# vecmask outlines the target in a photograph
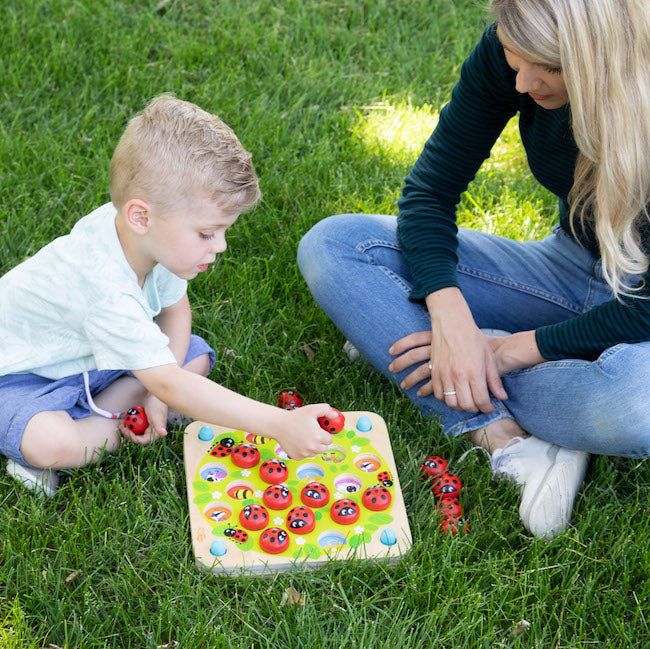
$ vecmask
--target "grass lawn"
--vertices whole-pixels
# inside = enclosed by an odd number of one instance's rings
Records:
[[[0,8],[0,274],[7,271],[108,198],[107,162],[127,120],[154,95],[168,90],[222,116],[253,154],[264,194],[262,204],[233,227],[228,251],[214,268],[191,283],[196,328],[219,352],[212,379],[261,401],[273,403],[281,388],[295,388],[310,402],[325,400],[342,410],[372,410],[384,416],[391,434],[414,539],[413,549],[395,568],[365,563],[332,564],[318,571],[287,573],[270,578],[218,578],[196,570],[191,552],[180,430],[147,449],[127,445],[98,466],[67,472],[56,498],[45,501],[18,487],[0,470],[0,648],[91,647],[273,648],[522,647],[650,647],[649,464],[643,461],[595,457],[575,510],[574,527],[549,544],[531,539],[519,525],[516,489],[494,481],[486,459],[479,452],[456,464],[466,445],[446,437],[381,377],[343,359],[343,339],[313,301],[296,268],[295,251],[302,234],[321,218],[343,211],[394,213],[401,185],[449,95],[461,63],[490,20],[482,0],[148,0],[5,0]],[[554,198],[530,178],[514,124],[510,126],[463,200],[459,213],[462,223],[518,238],[539,238],[549,231],[556,214]],[[466,485],[464,503],[472,531],[461,538],[441,537],[432,510],[432,496],[417,476],[422,459],[433,453],[447,457]]]

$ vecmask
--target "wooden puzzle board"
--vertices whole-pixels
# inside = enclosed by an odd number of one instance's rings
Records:
[[[270,573],[297,568],[318,567],[332,560],[361,559],[396,561],[411,547],[411,535],[389,437],[384,420],[374,412],[344,412],[345,428],[335,436],[328,453],[300,461],[288,459],[275,440],[261,437],[203,422],[195,421],[186,428],[184,443],[185,467],[193,551],[198,565],[217,574],[245,574]],[[268,526],[258,531],[248,529],[240,523],[240,512],[247,506],[264,505],[263,493],[271,486],[260,477],[260,468],[264,462],[273,458],[283,460],[288,472],[282,484],[290,491],[291,504],[283,509],[268,509]],[[314,481],[323,484],[330,493],[327,505],[307,507],[314,513],[315,528],[307,534],[292,530],[288,523],[292,508],[306,505],[301,496],[306,484]],[[289,542],[286,550],[278,553],[265,552],[260,547],[260,538],[269,527],[282,529]],[[259,452],[259,464],[243,469],[233,463],[230,450],[243,443],[254,444]],[[345,497],[358,504],[359,518],[352,525],[333,521],[330,509]],[[381,511],[365,508],[362,497],[367,488],[382,485],[390,494],[390,505]]]

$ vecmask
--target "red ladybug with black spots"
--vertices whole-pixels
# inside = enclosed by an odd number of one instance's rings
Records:
[[[245,506],[240,512],[239,517],[240,524],[244,527],[252,531],[260,530],[264,528],[268,525],[269,519],[268,511],[262,506],[258,504],[251,504]]]
[[[259,541],[260,548],[265,552],[271,554],[277,554],[285,551],[288,547],[290,542],[288,533],[283,529],[275,527],[271,527],[262,532]]]
[[[432,489],[435,496],[440,499],[453,498],[458,498],[462,488],[462,484],[458,477],[449,473],[444,473],[435,480]]]
[[[294,409],[302,407],[303,403],[303,399],[298,393],[293,390],[283,390],[278,397],[278,407],[286,409]]]
[[[292,495],[290,490],[283,484],[271,485],[264,491],[262,498],[264,505],[270,509],[277,510],[287,509],[292,503]]]
[[[148,418],[145,413],[144,408],[140,407],[133,407],[128,409],[124,418],[124,423],[127,428],[136,435],[143,435],[149,426]]]
[[[226,457],[230,455],[233,451],[233,447],[235,443],[233,438],[226,437],[218,441],[218,443],[210,450],[210,454],[215,457]]]
[[[332,434],[338,433],[343,429],[345,422],[345,417],[341,412],[334,408],[332,408],[337,414],[333,417],[319,417],[317,420],[319,424],[323,429]]]
[[[447,471],[448,465],[447,460],[438,456],[431,456],[425,460],[420,469],[422,475],[426,478],[434,478],[442,474]]]
[[[390,472],[386,471],[380,471],[377,476],[378,481],[385,487],[392,487],[394,483],[393,482]]]
[[[233,447],[231,457],[233,463],[240,468],[251,468],[257,465],[260,460],[260,452],[254,444],[244,443]]]
[[[435,510],[446,517],[451,517],[460,518],[463,512],[461,503],[458,498],[445,498],[440,501]]]
[[[259,474],[261,479],[268,484],[276,484],[285,481],[288,475],[288,471],[287,466],[284,461],[276,458],[272,458],[264,462],[260,467]]]
[[[236,528],[228,528],[224,530],[224,535],[230,538],[234,541],[238,543],[245,543],[248,539],[248,533],[244,530]]]
[[[330,515],[333,521],[336,523],[344,525],[350,525],[356,522],[360,516],[360,505],[355,501],[348,498],[343,498],[335,502],[334,502],[330,509]]]
[[[303,506],[296,506],[290,510],[287,516],[287,523],[289,530],[297,534],[307,534],[313,531],[316,524],[316,520],[313,511],[307,507]]]
[[[301,495],[301,499],[304,504],[310,507],[319,508],[324,506],[329,502],[330,494],[327,486],[319,482],[311,481],[302,488]]]
[[[391,495],[387,488],[382,485],[374,485],[365,490],[362,496],[362,503],[365,508],[372,511],[382,511],[390,507],[392,500]]]

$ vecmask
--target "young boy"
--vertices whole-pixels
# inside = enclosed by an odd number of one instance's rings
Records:
[[[168,407],[187,416],[275,438],[291,458],[300,459],[325,452],[333,437],[319,426],[317,418],[336,414],[326,403],[286,411],[251,400],[207,379],[215,354],[201,338],[191,335],[191,313],[186,290],[188,281],[207,269],[226,248],[225,234],[241,213],[259,201],[259,189],[250,154],[243,149],[235,134],[218,118],[189,103],[164,95],[155,98],[140,115],[131,120],[115,151],[110,166],[110,202],[80,220],[68,235],[58,238],[0,278],[0,452],[8,458],[7,471],[31,488],[52,495],[59,481],[55,470],[81,466],[97,461],[102,451],[116,451],[123,436],[142,445],[165,435]],[[137,437],[115,419],[133,405],[143,405],[150,423],[150,434]]]

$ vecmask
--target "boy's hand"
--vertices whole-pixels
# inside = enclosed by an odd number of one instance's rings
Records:
[[[298,460],[312,457],[326,452],[333,440],[333,436],[324,430],[316,420],[320,417],[335,417],[337,413],[327,404],[314,404],[291,410],[278,410],[277,422],[273,422],[270,436],[275,439],[290,458]]]
[[[145,398],[142,405],[149,422],[149,427],[143,434],[139,435],[135,434],[125,426],[124,421],[120,421],[119,430],[124,437],[133,442],[142,445],[148,445],[156,439],[167,435],[166,427],[168,406],[151,394],[148,394]]]

